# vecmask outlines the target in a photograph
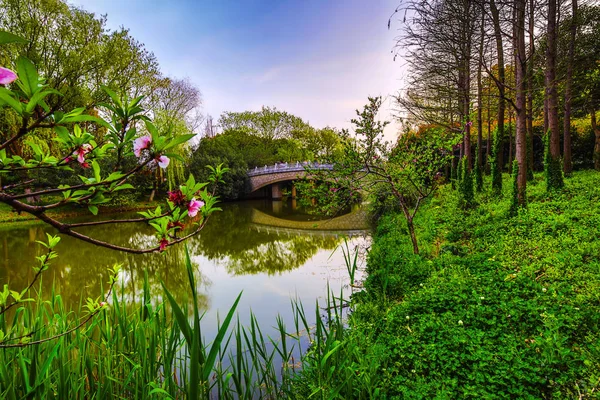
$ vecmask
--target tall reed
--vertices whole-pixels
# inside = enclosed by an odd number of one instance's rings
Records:
[[[179,305],[163,284],[163,302],[152,294],[146,273],[140,298],[129,304],[125,301],[123,289],[112,291],[108,305],[94,315],[85,325],[69,334],[33,346],[27,343],[62,334],[76,326],[87,315],[83,300],[75,310],[67,310],[61,296],[52,291],[46,301],[40,295],[32,302],[20,304],[11,315],[0,314],[0,329],[6,337],[0,339],[0,398],[15,399],[115,398],[146,399],[158,398],[217,399],[330,398],[372,398],[378,395],[370,385],[377,371],[367,364],[354,338],[348,338],[343,309],[342,293],[336,298],[330,292],[325,308],[316,303],[313,317],[306,312],[301,302],[292,299],[293,325],[291,330],[286,326],[282,317],[277,317],[275,337],[267,336],[252,313],[247,327],[234,318],[242,293],[238,295],[222,321],[212,342],[207,342],[201,331],[203,315],[200,311],[192,265],[186,248],[186,261],[191,299],[190,305]],[[357,263],[348,253],[347,262]]]

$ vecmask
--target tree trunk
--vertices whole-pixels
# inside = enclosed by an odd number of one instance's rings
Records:
[[[527,114],[526,103],[527,57],[525,47],[525,16],[526,0],[515,0],[516,16],[515,39],[515,70],[516,92],[516,156],[518,166],[517,185],[518,195],[518,203],[522,206],[526,204],[527,159]]]
[[[595,108],[592,108],[591,113],[591,123],[593,131],[595,136],[594,157],[594,168],[600,172],[600,129],[597,125],[596,112]]]
[[[509,111],[508,116],[508,128],[509,142],[508,163],[508,171],[511,176],[512,173],[513,151],[513,139],[512,118],[512,111]]]
[[[527,112],[527,138],[528,142],[527,147],[527,166],[533,177],[534,163],[533,145],[534,141],[533,122],[533,99],[534,83],[533,78],[534,72],[532,59],[535,52],[535,39],[534,35],[535,27],[535,0],[530,0],[529,7],[529,61],[527,69]]]
[[[571,113],[572,89],[574,58],[577,29],[577,0],[572,0],[572,20],[570,30],[570,40],[568,54],[568,63],[565,90],[565,103],[564,124],[563,133],[564,137],[563,142],[563,161],[564,173],[568,175],[572,173],[571,132]]]
[[[548,125],[550,132],[550,155],[552,159],[556,160],[560,159],[560,139],[558,111],[558,99],[556,69],[557,39],[557,28],[556,24],[557,16],[557,0],[548,0],[547,46],[546,55],[546,69],[545,73],[547,105],[548,109]]]
[[[502,32],[499,13],[496,5],[495,0],[490,0],[490,8],[493,22],[498,62],[498,81],[497,85],[499,93],[497,120],[497,125],[498,133],[502,139],[504,132],[505,104],[505,76],[504,53]],[[493,156],[497,157],[498,167],[501,173],[503,167],[503,151],[502,140],[501,139],[498,153]]]
[[[491,149],[492,142],[491,141],[491,84],[488,91],[487,106],[487,138],[486,155],[486,159],[485,163],[486,167],[486,174],[490,174],[489,167],[489,160]]]
[[[418,245],[415,231],[413,221],[411,216],[407,217],[407,225],[411,239],[412,244],[413,248],[413,253],[416,255],[420,254],[419,253],[419,249]]]
[[[482,113],[483,105],[483,90],[482,77],[483,59],[484,37],[485,12],[482,10],[480,37],[479,56],[477,75],[477,157],[479,170],[481,170],[483,163],[482,151],[483,133],[483,117]]]

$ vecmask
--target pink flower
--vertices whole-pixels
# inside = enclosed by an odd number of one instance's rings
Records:
[[[85,162],[85,155],[91,151],[93,147],[89,144],[84,144],[78,148],[75,152],[73,152],[72,156],[76,156],[79,163],[82,164]]]
[[[5,85],[9,84],[13,82],[17,79],[17,75],[11,70],[6,68],[0,67],[0,83],[1,85]]]
[[[188,206],[188,215],[191,217],[195,217],[200,209],[204,206],[204,202],[202,201],[197,200],[193,197]]]
[[[84,168],[89,168],[90,166],[90,164],[86,162],[82,162],[84,163],[81,163],[81,166]]]
[[[163,238],[159,243],[159,249],[160,251],[164,251],[169,244],[169,241],[165,238]]]
[[[139,138],[134,141],[133,148],[135,156],[139,158],[141,155],[142,150],[150,148],[151,142],[152,144],[152,139],[150,135],[146,135]]]
[[[180,206],[184,204],[185,202],[185,197],[180,189],[176,189],[178,190],[168,192],[168,200],[172,202],[175,206]]]
[[[170,161],[171,160],[167,157],[163,155],[156,158],[156,161],[159,167],[165,169],[169,165]]]

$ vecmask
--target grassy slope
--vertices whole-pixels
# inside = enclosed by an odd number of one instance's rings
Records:
[[[596,399],[600,386],[600,173],[591,171],[577,173],[567,181],[563,194],[548,196],[541,175],[528,187],[529,208],[514,218],[508,217],[510,183],[506,176],[504,198],[496,199],[485,193],[478,196],[479,207],[465,212],[456,209],[456,194],[447,186],[421,211],[417,222],[423,255],[419,257],[411,254],[403,219],[400,215],[387,215],[379,222],[369,260],[369,278],[351,319],[346,348],[360,347],[361,355],[356,358],[358,386],[379,386],[382,397],[425,398],[578,398],[580,393]],[[357,389],[353,396],[365,395],[364,389]]]

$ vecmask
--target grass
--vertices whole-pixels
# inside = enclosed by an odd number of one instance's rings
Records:
[[[354,296],[354,310],[348,322],[343,349],[364,365],[376,365],[363,381],[370,381],[382,398],[600,398],[600,189],[600,174],[594,171],[576,172],[567,182],[563,192],[548,194],[541,174],[528,184],[529,207],[510,218],[510,184],[506,175],[504,196],[496,197],[488,190],[476,196],[477,206],[467,211],[459,209],[459,195],[447,185],[424,207],[416,223],[423,252],[420,256],[413,256],[402,215],[390,212],[380,219],[369,257],[366,290]],[[345,398],[376,397],[363,389],[356,389]],[[329,387],[336,387],[343,378],[334,377]],[[326,398],[343,398],[330,389]],[[304,377],[310,373],[305,367]]]

